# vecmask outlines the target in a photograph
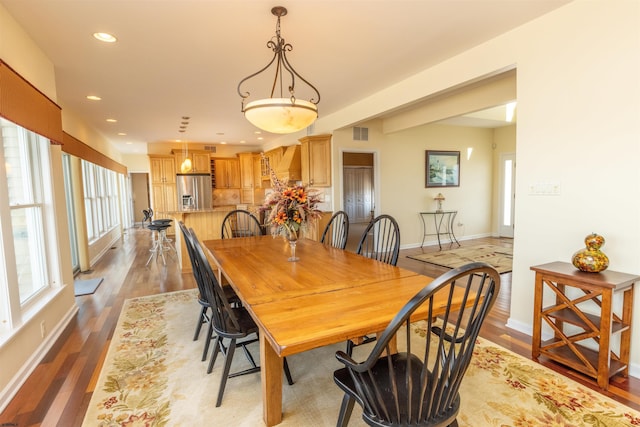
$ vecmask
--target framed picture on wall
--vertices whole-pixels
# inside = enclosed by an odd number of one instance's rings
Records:
[[[426,183],[425,187],[458,187],[460,184],[460,151],[440,151],[426,150]]]

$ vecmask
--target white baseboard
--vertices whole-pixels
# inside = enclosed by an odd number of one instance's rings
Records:
[[[25,362],[3,390],[0,393],[0,413],[2,413],[19,390],[63,333],[78,311],[78,307],[75,303],[57,325],[51,331],[38,347]]]
[[[490,234],[492,233],[482,233],[484,234],[471,235],[460,237],[456,236],[456,239],[460,242],[467,240],[477,239],[481,238],[492,237],[497,237]],[[408,244],[404,245],[401,245],[400,249],[406,249],[421,248],[421,242],[416,242]],[[437,246],[439,242],[435,239],[424,242],[424,247],[431,246]],[[449,249],[448,246],[451,242],[448,240],[443,240],[442,243],[443,249]],[[452,248],[453,250],[458,246],[454,244]]]
[[[533,335],[532,325],[517,321],[511,318],[509,318],[506,325],[509,328],[525,334],[529,336]],[[629,376],[636,378],[640,378],[640,365],[633,363],[629,363]],[[543,330],[542,335],[542,339],[543,341],[551,339],[553,336],[553,334],[549,332],[545,333]]]

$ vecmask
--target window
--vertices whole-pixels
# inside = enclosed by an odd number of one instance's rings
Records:
[[[119,214],[117,176],[116,172],[110,170],[89,162],[82,160],[82,166],[84,185],[84,200],[88,238],[89,242],[92,242],[106,234],[110,230],[119,225]]]
[[[0,218],[3,233],[11,233],[13,239],[3,239],[5,257],[0,268],[4,268],[6,281],[3,286],[8,288],[9,300],[13,301],[16,290],[11,284],[17,283],[18,300],[21,306],[50,285],[50,281],[46,241],[47,216],[50,211],[51,201],[46,199],[45,194],[53,194],[49,179],[45,179],[50,169],[49,140],[0,117],[0,128],[2,132],[2,153],[6,183],[6,200],[1,207],[0,212],[5,212],[8,203],[9,216],[3,214]]]

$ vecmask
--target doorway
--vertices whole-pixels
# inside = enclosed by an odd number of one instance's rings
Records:
[[[347,245],[347,250],[355,251],[360,238],[366,227],[375,216],[374,161],[374,153],[350,152],[343,152],[343,202],[344,210],[347,214],[349,218],[349,235]]]
[[[130,173],[131,181],[131,194],[133,209],[133,217],[134,225],[138,223],[142,224],[144,216],[141,210],[150,208],[149,188],[148,173]]]

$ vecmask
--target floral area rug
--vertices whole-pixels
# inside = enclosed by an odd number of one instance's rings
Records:
[[[206,374],[207,362],[201,362],[204,332],[198,341],[192,340],[199,309],[194,290],[126,300],[82,426],[262,426],[262,412],[260,374],[253,374],[229,379],[221,407],[214,407],[223,363],[220,357],[212,373]],[[461,389],[462,406],[458,419],[460,427],[606,426],[611,427],[640,425],[640,413],[580,385],[542,366],[483,339],[479,339],[472,362],[465,376]],[[335,426],[342,397],[341,392],[333,382],[332,372],[340,367],[334,356],[336,351],[345,347],[342,343],[287,357],[295,384],[289,387],[283,380],[283,426]],[[245,368],[248,364],[241,351],[236,353],[231,372]],[[364,426],[360,410],[356,404],[349,426]],[[364,358],[369,350],[366,346],[358,346],[353,353],[356,358]],[[413,339],[422,339],[424,331],[417,322]],[[258,359],[258,344],[252,347],[253,356]]]
[[[408,256],[410,258],[448,268],[456,268],[472,262],[482,261],[491,265],[501,274],[512,271],[512,265],[513,251],[511,247],[507,247],[492,245],[478,245],[474,246],[462,247],[454,249]]]

